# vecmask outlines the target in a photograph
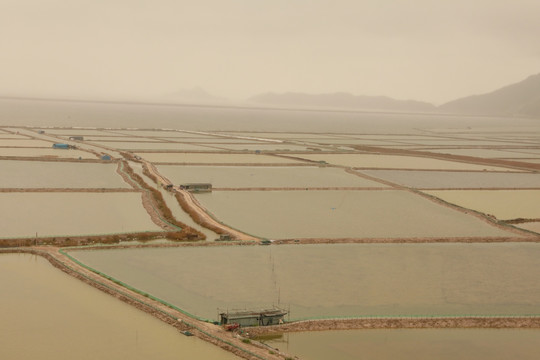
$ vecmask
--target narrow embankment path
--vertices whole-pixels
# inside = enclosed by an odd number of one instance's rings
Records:
[[[428,317],[376,318],[342,319],[311,320],[288,323],[281,325],[258,327],[249,329],[249,337],[255,337],[265,335],[280,334],[288,332],[319,331],[369,329],[442,328],[492,328],[496,329],[509,328],[540,328],[540,316],[527,316],[472,316],[440,317]]]
[[[237,240],[248,241],[260,241],[260,239],[251,235],[247,234],[223,224],[212,217],[200,203],[196,199],[191,193],[182,189],[178,186],[174,186],[172,182],[164,176],[160,174],[154,165],[143,159],[141,160],[152,176],[153,175],[162,185],[173,185],[173,190],[183,198],[185,203],[190,209],[192,211],[206,223],[211,225],[214,229],[221,229],[224,233],[228,233]]]

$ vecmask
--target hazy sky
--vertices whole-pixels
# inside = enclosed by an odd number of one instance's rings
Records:
[[[440,103],[462,96],[489,91],[540,72],[540,0],[176,0],[0,0],[0,95],[127,99],[159,99],[179,90],[200,86],[214,95],[237,99],[268,91],[297,91],[315,93],[345,91],[360,95],[386,95],[402,99],[410,98]]]

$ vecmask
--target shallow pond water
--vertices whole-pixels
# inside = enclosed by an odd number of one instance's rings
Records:
[[[266,338],[261,341],[272,347],[307,360],[320,360],[333,359],[348,360],[375,359],[382,360],[391,359],[414,360],[504,360],[509,359],[532,360],[540,358],[540,350],[537,345],[540,341],[540,330],[536,329],[415,329],[381,330],[369,330],[333,331],[292,333]]]
[[[295,163],[301,163],[301,161],[267,155],[245,154],[208,154],[186,153],[151,153],[139,152],[137,155],[151,162],[194,163],[201,163],[212,164],[216,163],[221,164],[240,164],[244,163],[251,164],[272,164]]]
[[[67,150],[63,149],[41,148],[0,148],[0,156],[19,157],[36,157],[59,158],[66,158],[75,159],[79,158],[86,159],[94,159],[98,158],[93,154],[85,151],[71,149]]]
[[[306,146],[292,144],[280,143],[273,144],[215,144],[211,146],[222,148],[226,150],[237,151],[267,151],[285,152],[296,151],[309,151],[308,147]]]
[[[69,251],[73,256],[91,267],[175,305],[191,313],[210,320],[217,320],[217,309],[256,309],[279,305],[290,310],[290,319],[359,316],[383,316],[540,314],[540,245],[533,243],[485,244],[455,244],[359,244],[197,247],[83,251]]]
[[[0,160],[0,187],[9,188],[131,188],[116,172],[117,164],[112,164],[67,162],[55,162],[4,160]]]
[[[435,190],[426,192],[448,202],[484,213],[494,215],[497,219],[504,220],[520,218],[540,218],[540,190]]]
[[[484,158],[496,158],[500,159],[509,158],[523,158],[530,157],[530,154],[522,153],[516,151],[512,151],[491,149],[478,149],[472,148],[474,149],[429,149],[425,151],[437,153],[448,154],[463,156],[468,156]]]
[[[308,238],[391,238],[436,237],[506,236],[510,234],[472,216],[433,202],[411,192],[396,190],[348,190],[304,191],[215,191],[211,193],[202,193],[195,195],[200,203],[218,219],[226,224],[251,234],[273,239]]]
[[[540,173],[508,172],[465,172],[443,171],[420,171],[398,170],[362,170],[361,173],[412,188],[424,189],[481,188],[540,188]]]
[[[30,237],[41,236],[83,235],[154,231],[163,231],[152,222],[149,215],[143,207],[140,193],[66,193],[58,192],[56,193],[0,193],[0,237]]]
[[[389,155],[355,154],[339,154],[303,155],[297,156],[302,158],[317,161],[325,161],[332,164],[350,167],[365,168],[384,168],[407,169],[440,170],[466,170],[481,171],[485,170],[490,171],[511,171],[511,169],[486,165],[480,165],[421,157]]]
[[[237,359],[233,355],[193,337],[186,337],[173,328],[147,314],[140,311],[73,278],[54,268],[44,259],[35,255],[21,254],[0,254],[0,287],[2,291],[0,313],[0,355],[1,359],[20,360],[34,359],[53,360],[74,358],[82,360],[104,360],[131,359],[135,360],[193,358],[222,360]]]
[[[0,146],[5,147],[25,147],[34,148],[32,147],[41,148],[48,148],[52,147],[53,143],[51,142],[44,141],[31,139],[0,139]]]
[[[327,167],[312,167],[308,166],[296,167],[289,166],[283,167],[275,166],[271,167],[257,166],[193,166],[159,165],[157,170],[176,184],[196,182],[207,182],[212,183],[213,187],[237,188],[262,187],[275,188],[298,187],[375,187],[384,188],[388,186],[377,182],[368,180],[346,172],[342,169]]]
[[[130,150],[134,151],[141,150],[163,150],[186,151],[215,151],[215,149],[198,145],[178,143],[164,142],[134,142],[124,141],[126,142],[117,141],[113,142],[93,141],[92,143],[97,145],[102,146],[123,150]]]

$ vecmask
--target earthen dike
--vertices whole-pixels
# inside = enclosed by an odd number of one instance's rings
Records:
[[[9,252],[30,253],[44,257],[54,266],[76,278],[131,305],[156,317],[181,331],[189,331],[198,337],[246,359],[283,359],[289,355],[277,352],[273,354],[264,346],[256,342],[247,343],[237,334],[225,331],[219,326],[195,319],[183,313],[97,274],[78,264],[60,252],[59,246],[68,246],[93,243],[117,243],[122,240],[158,237],[165,233],[141,233],[116,235],[109,237],[99,235],[79,237],[24,239],[12,239],[0,240],[1,246],[24,246],[24,247],[0,249],[0,252]],[[276,326],[251,328],[245,331],[252,337],[261,335],[297,331],[318,331],[351,329],[438,328],[540,328],[540,316],[484,317],[461,317],[439,317],[411,318],[401,317],[334,319],[299,321]],[[540,235],[512,227],[479,213],[472,214],[493,225],[515,233],[516,237],[476,238],[356,239],[289,239],[274,241],[274,245],[294,243],[404,243],[429,242],[540,242]],[[219,222],[200,205],[192,195],[175,187],[177,194],[184,199],[183,207],[199,225],[221,233],[228,233],[234,238],[242,241],[217,243],[211,242],[204,242],[151,245],[113,245],[114,248],[199,246],[237,246],[258,244],[260,239],[241,232]],[[435,156],[431,153],[423,153],[415,151],[358,146],[357,149],[364,152],[416,156],[423,156],[448,160],[512,167],[516,169],[537,171],[540,165],[523,162],[490,160],[451,155]],[[119,161],[118,172],[127,183],[131,185],[132,189],[4,189],[1,192],[75,192],[93,192],[142,191],[140,184],[132,177],[133,172],[122,168]],[[163,220],[163,213],[159,211],[159,200],[147,193],[143,197],[143,205],[155,223],[170,232],[174,230],[170,223]],[[152,163],[141,161],[148,176],[158,184],[166,185],[172,183],[160,174]],[[289,188],[285,189],[267,188],[251,188],[246,190],[268,191],[281,190],[353,190],[353,188]],[[364,176],[348,169],[352,173],[389,186],[393,189],[412,191],[399,185]],[[420,193],[427,198],[444,206],[448,206],[471,214],[470,210],[462,209]],[[36,246],[36,243],[50,243],[54,239],[55,246]],[[290,164],[264,164],[264,166],[285,166]],[[239,189],[221,188],[216,191],[225,190],[230,191]],[[49,161],[74,161],[72,160],[49,159]],[[99,160],[91,160],[87,162],[102,162]],[[304,161],[303,165],[312,165]],[[84,249],[93,250],[92,246]],[[42,161],[42,159],[25,159]]]

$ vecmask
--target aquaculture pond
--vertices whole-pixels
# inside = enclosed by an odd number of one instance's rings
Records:
[[[306,146],[284,143],[264,143],[262,144],[214,144],[213,146],[232,151],[260,151],[267,152],[271,151],[282,152],[305,151],[310,151],[310,147]]]
[[[534,243],[469,244],[447,243],[443,244],[363,244],[193,247],[114,250],[70,251],[71,255],[91,267],[164,300],[202,318],[217,320],[217,309],[263,308],[278,305],[290,310],[290,319],[362,316],[395,316],[540,314],[540,245]]]
[[[443,160],[421,157],[390,155],[356,154],[313,154],[303,155],[298,156],[304,159],[315,161],[325,161],[332,164],[350,167],[365,168],[383,168],[406,169],[437,170],[447,170],[494,171],[511,171],[511,169],[486,165],[481,165]]]
[[[33,157],[60,158],[79,159],[77,158],[88,159],[97,159],[97,156],[89,152],[79,150],[69,149],[70,150],[62,149],[53,149],[52,146],[49,148],[13,148],[0,148],[0,156],[11,157]]]
[[[12,192],[10,193],[0,193],[0,237],[6,238],[21,237],[48,236],[86,235],[152,231],[162,231],[162,229],[153,223],[142,204],[141,193],[99,193],[79,192],[25,193]]]
[[[208,182],[219,188],[248,188],[252,187],[277,188],[297,187],[301,188],[318,187],[373,187],[384,188],[388,186],[346,172],[340,168],[304,166],[300,167],[288,166],[274,166],[270,167],[258,166],[190,166],[168,165],[158,165],[158,171],[175,183]]]
[[[216,151],[216,149],[192,144],[186,144],[175,142],[157,142],[127,141],[93,141],[92,143],[97,145],[116,149],[136,151],[143,150],[150,150],[163,151],[167,150],[176,151]]]
[[[482,188],[486,189],[493,188],[540,188],[540,173],[510,172],[467,172],[445,171],[421,171],[399,170],[362,170],[361,173],[404,186],[421,189],[447,189]]]
[[[45,141],[29,139],[1,139],[0,142],[0,146],[5,147],[13,147],[34,148],[48,148],[52,147],[53,143]]]
[[[520,152],[515,151],[511,151],[504,149],[482,149],[472,148],[470,149],[430,149],[425,151],[437,153],[449,154],[461,156],[468,156],[484,158],[525,158],[531,155]]]
[[[179,163],[224,164],[290,164],[298,164],[303,162],[291,159],[267,155],[247,154],[209,154],[187,153],[159,153],[141,152],[137,154],[147,160],[152,162],[163,163]]]
[[[0,160],[0,186],[4,188],[131,188],[116,172],[117,164],[88,163],[76,162],[32,161],[4,160]]]
[[[184,358],[192,358],[222,360],[237,359],[233,355],[194,337],[186,337],[173,328],[145,313],[69,276],[54,268],[44,259],[38,256],[25,254],[0,254],[0,282],[2,305],[0,309],[0,355],[1,359],[24,360],[53,360],[75,358],[81,360],[110,360],[125,359],[142,360],[146,359],[169,360]]]
[[[261,341],[271,347],[276,348],[305,360],[324,360],[329,359],[352,360],[370,359],[387,360],[393,359],[410,360],[504,360],[509,359],[534,360],[540,358],[540,349],[537,345],[540,341],[540,329],[399,329],[387,330],[378,329],[374,330],[331,331],[290,333],[278,336],[262,337]]]
[[[487,214],[491,214],[498,219],[504,220],[520,218],[531,219],[540,218],[540,189],[538,190],[443,190],[429,191],[428,193],[451,203]]]
[[[406,191],[394,190],[337,190],[307,191],[217,191],[195,195],[200,203],[218,219],[226,224],[251,234],[272,239],[309,238],[402,238],[421,237],[425,238],[438,237],[444,238],[455,237],[508,236],[512,234],[491,225],[469,214],[463,213]]]

